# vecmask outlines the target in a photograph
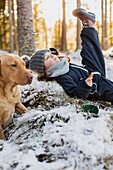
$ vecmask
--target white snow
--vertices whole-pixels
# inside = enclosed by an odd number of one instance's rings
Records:
[[[59,106],[56,106],[47,110],[40,105],[34,108],[28,107],[29,111],[25,114],[14,119],[15,127],[10,130],[10,135],[9,140],[5,141],[0,140],[0,148],[2,148],[0,152],[0,170],[13,170],[11,169],[20,170],[63,170],[61,169],[72,170],[76,169],[79,170],[100,170],[104,169],[105,164],[104,159],[110,157],[111,157],[113,162],[113,143],[111,130],[112,128],[112,121],[110,117],[113,116],[113,109],[110,107],[103,109],[99,109],[99,117],[97,118],[92,117],[91,119],[87,119],[80,110],[76,106],[77,104],[67,102],[68,98],[61,86],[60,86],[55,82],[40,82],[34,79],[31,85],[22,86],[20,87],[24,94],[22,94],[22,101],[25,102],[30,101],[32,106],[36,101],[35,97],[38,92],[44,91],[48,93],[47,102],[51,102],[54,100],[60,103]],[[113,62],[113,58],[105,57],[107,68],[107,77],[113,80],[112,68]],[[81,63],[80,62],[79,51],[70,53],[71,61],[77,64]],[[30,91],[32,92],[28,97],[24,98],[24,96]],[[62,104],[63,96],[66,97],[65,104]],[[109,164],[109,169],[113,169],[113,163]],[[61,95],[61,101],[59,98],[56,94]]]

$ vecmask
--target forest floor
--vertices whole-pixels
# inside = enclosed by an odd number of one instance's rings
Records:
[[[79,99],[73,99],[67,96],[62,87],[55,82],[56,81],[51,82],[39,81],[34,77],[32,84],[23,86],[20,87],[22,93],[21,100],[23,104],[27,107],[29,111],[23,115],[15,114],[12,122],[5,131],[7,139],[6,141],[0,140],[0,170],[57,170],[75,170],[73,169],[82,170],[104,170],[102,169],[113,170],[113,108],[109,102],[97,101],[92,102],[90,101],[88,102],[95,104],[99,109],[99,118],[92,117],[88,117],[87,113],[83,112],[79,103]],[[107,73],[107,78],[113,81],[113,58],[109,57],[110,49],[104,52],[105,56],[106,67]],[[77,64],[80,64],[80,51],[68,53],[68,55],[71,59],[71,61]]]

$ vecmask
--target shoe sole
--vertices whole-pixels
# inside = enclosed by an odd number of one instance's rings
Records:
[[[85,9],[79,8],[80,9],[76,9],[72,11],[72,15],[79,18],[82,22],[84,18],[85,20],[85,18],[91,20],[94,24],[95,22],[95,14],[90,12],[87,12]]]

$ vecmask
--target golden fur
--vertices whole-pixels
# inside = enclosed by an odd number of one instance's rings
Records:
[[[27,108],[20,102],[20,98],[21,94],[18,85],[25,85],[31,83],[33,77],[29,71],[25,68],[25,63],[19,56],[11,54],[5,54],[0,56],[0,139],[5,139],[5,137],[3,131],[8,125],[11,122],[13,114],[15,111],[16,110],[21,114],[26,112],[27,110]]]

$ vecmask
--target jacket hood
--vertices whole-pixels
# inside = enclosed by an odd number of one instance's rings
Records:
[[[49,68],[46,72],[46,76],[49,77],[55,77],[60,76],[66,74],[69,70],[69,62],[65,60],[67,60],[67,58],[64,58],[59,60],[61,61],[57,63]]]

